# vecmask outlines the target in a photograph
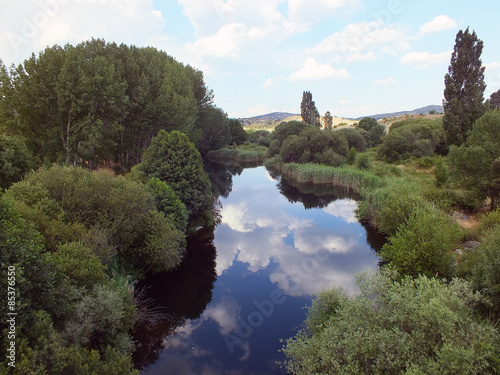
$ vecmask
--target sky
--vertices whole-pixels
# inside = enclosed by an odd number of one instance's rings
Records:
[[[482,61],[485,67],[486,98],[500,88],[500,57],[498,19],[500,0],[455,1],[447,0],[171,0],[0,0],[0,57],[6,66],[21,63],[33,53],[37,54],[48,46],[80,43],[93,37],[120,44],[155,47],[166,52],[178,61],[202,70],[208,87],[214,90],[215,104],[234,118],[250,117],[271,112],[299,113],[303,91],[310,91],[321,115],[328,111],[337,117],[353,118],[373,114],[413,109],[432,104],[442,104],[444,83],[457,32],[470,27],[484,43]]]

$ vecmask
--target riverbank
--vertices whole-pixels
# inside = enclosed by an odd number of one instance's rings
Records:
[[[234,148],[228,147],[217,150],[210,151],[207,155],[207,158],[214,161],[230,161],[243,162],[262,163],[266,158],[267,150],[268,148],[263,146],[259,146],[251,144],[247,146],[242,146],[238,148]]]

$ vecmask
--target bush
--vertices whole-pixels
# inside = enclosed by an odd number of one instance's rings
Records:
[[[442,154],[446,152],[446,146],[445,133],[441,122],[425,119],[409,119],[394,123],[391,127],[389,134],[385,137],[379,150],[379,157],[384,157],[389,162],[393,162],[406,159],[414,156],[418,158],[432,155],[436,153]]]
[[[176,229],[169,218],[163,216],[159,219],[153,198],[144,184],[121,177],[115,177],[107,172],[95,173],[79,168],[53,166],[49,169],[45,169],[31,174],[24,180],[12,186],[6,193],[16,201],[16,205],[26,217],[33,221],[36,227],[49,240],[45,243],[51,246],[50,250],[55,250],[59,242],[75,242],[83,240],[88,244],[106,243],[131,262],[140,267],[147,265],[158,271],[174,267],[180,262],[184,245],[184,234]],[[160,250],[155,239],[162,239],[163,244]],[[90,234],[96,234],[99,238],[89,241]],[[163,256],[158,255],[163,251]]]
[[[368,154],[361,154],[356,158],[357,160],[357,168],[363,170],[368,170],[372,168],[372,164],[370,158]]]
[[[415,277],[422,275],[429,277],[442,277],[449,278],[454,276],[454,271],[455,258],[452,252],[456,247],[462,236],[460,228],[449,216],[437,210],[427,207],[414,210],[406,222],[402,223],[398,228],[397,233],[389,238],[388,243],[383,246],[380,255],[385,262],[389,262],[400,274]]]
[[[386,185],[373,190],[367,190],[362,193],[364,198],[358,205],[357,214],[359,218],[368,220],[383,233],[389,235],[395,234],[399,226],[405,222],[417,208],[429,206],[429,203],[421,196],[419,186],[397,178],[393,178],[386,181]]]
[[[451,375],[492,374],[499,370],[499,333],[490,323],[478,320],[474,310],[477,297],[466,282],[455,279],[449,284],[422,276],[415,279],[405,278],[400,282],[392,282],[390,274],[378,273],[373,275],[365,274],[358,276],[356,285],[359,292],[350,298],[339,287],[322,293],[313,302],[306,321],[306,330],[287,340],[283,351],[286,356],[285,367],[291,373],[299,375],[320,374],[430,374]]]
[[[32,153],[28,148],[22,138],[16,137],[0,136],[0,190],[7,188],[14,183],[20,181],[28,172],[34,168],[34,157]]]
[[[483,294],[487,300],[482,306],[492,320],[496,322],[500,319],[500,226],[497,225],[486,231],[481,241],[481,245],[475,249],[466,251],[460,264],[461,274],[471,281],[473,288]],[[498,220],[498,215],[495,215],[495,221]]]
[[[436,184],[439,188],[440,187],[444,185],[448,182],[449,176],[448,171],[442,158],[439,158],[436,164],[436,167],[434,171],[434,175],[436,180]]]

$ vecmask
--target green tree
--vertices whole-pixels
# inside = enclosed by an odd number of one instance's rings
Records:
[[[455,145],[459,146],[465,142],[467,138],[467,134],[472,128],[476,120],[480,118],[484,113],[483,96],[486,85],[484,81],[484,72],[485,68],[480,59],[483,47],[483,42],[479,40],[475,32],[470,33],[468,28],[464,31],[460,30],[456,35],[455,44],[447,74],[445,76],[445,82],[444,99],[443,103],[444,111],[443,123],[447,138],[448,145]]]
[[[319,112],[316,107],[315,103],[312,99],[312,94],[308,91],[304,91],[301,104],[301,116],[303,121],[308,124],[320,127],[320,117]]]
[[[488,106],[492,109],[500,108],[500,90],[497,91],[491,94],[490,98],[487,102]]]
[[[286,355],[285,368],[296,375],[323,374],[433,374],[446,375],[493,374],[499,370],[499,333],[489,322],[478,319],[474,308],[478,298],[466,282],[457,279],[449,283],[421,276],[416,279],[404,278],[399,282],[392,282],[390,273],[360,274],[356,280],[357,293],[350,297],[344,290],[337,288],[323,292],[315,299],[308,313],[306,329],[287,341],[283,351]]]
[[[234,144],[240,145],[244,143],[245,142],[247,138],[247,134],[245,130],[243,128],[240,121],[236,119],[230,119],[228,122],[229,131],[231,136],[229,143]]]
[[[147,182],[147,186],[154,198],[157,210],[167,216],[171,216],[176,228],[182,231],[186,231],[188,220],[188,212],[185,206],[166,182],[152,176]]]
[[[450,149],[449,160],[451,177],[460,185],[471,190],[477,199],[482,200],[490,197],[490,206],[492,210],[497,206],[497,201],[500,195],[500,108],[486,113],[479,119],[474,127],[469,133],[466,144],[461,145],[460,147],[452,146]]]
[[[325,129],[330,130],[333,128],[333,118],[330,112],[331,111],[327,111],[324,116],[324,125]]]
[[[444,160],[440,157],[436,163],[436,166],[433,173],[435,177],[437,186],[440,187],[444,185],[448,182],[449,178],[449,174],[446,166]]]
[[[377,120],[373,118],[366,117],[361,119],[358,124],[358,128],[362,129],[368,132],[369,134],[368,142],[368,146],[376,146],[382,142],[382,139],[385,134],[385,128],[383,125],[379,124]]]
[[[35,166],[33,155],[22,138],[18,137],[0,136],[0,189],[6,189],[12,184],[20,180]]]
[[[210,151],[219,149],[228,144],[231,140],[231,136],[227,114],[221,109],[214,106],[205,106],[199,113],[198,125],[201,131],[201,137],[197,143],[197,147],[201,154],[205,155]]]
[[[175,131],[168,133],[162,130],[152,139],[151,144],[144,153],[142,162],[138,167],[139,171],[143,172],[148,178],[155,177],[166,182],[185,205],[190,215],[198,215],[211,208],[212,202],[212,195],[209,178],[203,168],[203,162],[200,154],[194,145],[185,134]]]

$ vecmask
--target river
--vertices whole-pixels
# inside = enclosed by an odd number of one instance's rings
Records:
[[[181,266],[174,271],[153,276],[138,285],[144,292],[144,305],[149,306],[150,323],[138,326],[135,333],[138,346],[133,359],[144,375],[171,374],[229,374],[286,374],[277,363],[285,358],[279,350],[283,344],[280,340],[293,336],[300,330],[313,295],[326,288],[337,286],[352,290],[355,272],[377,267],[379,260],[374,249],[380,246],[380,238],[360,224],[355,217],[356,198],[342,190],[322,189],[306,186],[296,186],[270,173],[263,167],[248,168],[230,167],[213,164],[210,173],[215,191],[219,194],[221,222],[215,228],[203,228],[189,237],[186,257]]]

